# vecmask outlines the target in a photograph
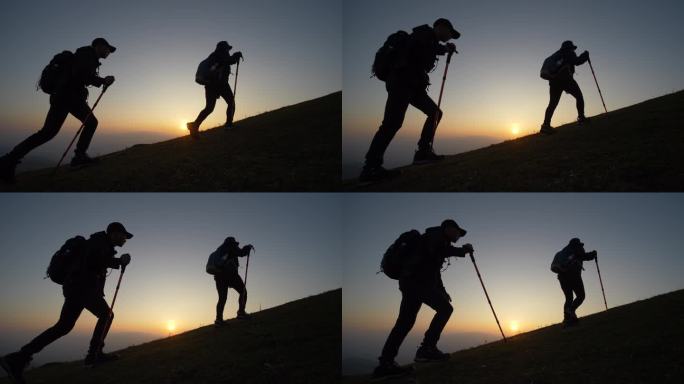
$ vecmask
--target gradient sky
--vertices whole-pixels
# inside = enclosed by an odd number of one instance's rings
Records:
[[[510,130],[517,123],[521,135],[538,131],[548,100],[548,83],[538,77],[544,59],[558,49],[564,40],[572,39],[579,48],[578,52],[589,50],[608,109],[613,110],[684,88],[684,72],[680,69],[684,58],[681,41],[684,31],[681,16],[684,12],[684,3],[675,0],[635,1],[564,1],[556,0],[467,2],[430,0],[426,1],[388,0],[373,1],[345,0],[343,30],[344,89],[343,138],[344,163],[360,163],[373,135],[381,121],[386,95],[383,82],[369,78],[374,55],[389,34],[401,29],[409,31],[420,24],[431,24],[439,17],[448,17],[463,36],[455,42],[460,53],[452,59],[443,99],[444,120],[438,130],[435,146],[438,151],[453,153],[515,137]],[[388,166],[409,163],[425,117],[411,106],[404,125],[387,154]],[[577,69],[575,78],[584,92],[587,115],[592,116],[604,111],[589,67],[585,64]],[[553,120],[554,126],[573,121],[577,118],[573,97],[564,94]],[[441,60],[431,78],[430,96],[437,100],[445,60]]]
[[[105,228],[110,221],[121,221],[134,236],[119,252],[132,254],[132,262],[125,273],[115,308],[116,318],[109,341],[122,347],[120,339],[131,340],[130,333],[146,334],[132,341],[167,335],[167,320],[175,320],[178,333],[214,322],[217,297],[213,278],[204,271],[207,258],[230,234],[243,244],[253,243],[257,250],[250,258],[247,311],[252,312],[341,287],[341,202],[338,195],[284,194],[275,194],[26,194],[3,194],[0,198],[0,211],[4,213],[0,228],[3,238],[0,249],[0,355],[20,347],[57,320],[63,300],[60,287],[48,279],[43,279],[52,254],[69,238],[78,234],[87,236]],[[71,346],[58,357],[80,357],[87,347],[87,335],[92,332],[96,318],[86,311],[81,316],[74,332],[49,348],[54,351]],[[115,269],[108,278],[105,290],[106,299],[110,304],[119,274]],[[237,294],[231,289],[224,317],[233,318],[237,309]],[[244,277],[245,258],[241,258],[240,274]]]
[[[491,299],[505,332],[512,334],[511,325],[515,320],[523,332],[562,321],[563,295],[555,275],[549,269],[553,256],[575,236],[581,238],[587,250],[597,250],[608,304],[612,307],[683,288],[684,260],[681,256],[681,229],[684,225],[684,196],[676,194],[359,194],[346,196],[344,206],[345,224],[343,320],[343,358],[375,359],[379,354],[385,338],[395,321],[401,297],[396,282],[377,272],[382,255],[388,246],[404,231],[439,225],[445,218],[453,218],[469,233],[456,244],[474,244],[476,260]],[[501,337],[470,259],[457,258],[441,276],[453,300],[454,312],[445,330],[445,336],[467,333],[481,333]],[[587,261],[583,275],[587,295],[585,303],[578,309],[578,315],[584,316],[604,309],[595,263]],[[402,359],[412,358],[419,338],[425,331],[435,311],[423,306],[411,335],[412,341],[402,347]]]
[[[275,0],[226,1],[218,0],[182,1],[178,0],[134,1],[69,0],[56,2],[12,2],[4,5],[0,18],[0,44],[3,48],[3,59],[0,63],[0,148],[4,150],[21,138],[41,127],[49,105],[48,96],[35,89],[41,70],[55,54],[65,49],[74,50],[91,42],[94,37],[103,36],[118,50],[102,62],[101,75],[115,75],[116,80],[96,110],[100,123],[93,145],[98,148],[108,133],[128,134],[128,145],[140,142],[140,132],[153,132],[158,136],[173,137],[188,133],[181,123],[193,120],[204,105],[204,89],[193,81],[197,65],[213,51],[218,40],[226,40],[246,57],[240,66],[237,95],[237,119],[318,97],[341,89],[342,4],[337,0],[295,0],[286,2]],[[216,109],[202,127],[211,127],[225,122],[225,101],[219,100]],[[79,124],[69,117],[63,135],[72,136]],[[90,103],[94,101],[101,90],[91,87]],[[50,153],[64,151],[60,148],[50,148]]]

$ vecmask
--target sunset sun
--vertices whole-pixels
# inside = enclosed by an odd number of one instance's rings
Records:
[[[520,125],[517,123],[513,123],[511,127],[511,133],[515,136],[519,135],[521,130],[520,129]]]
[[[511,331],[514,332],[518,332],[519,330],[519,325],[518,321],[514,321],[516,320],[512,321],[511,321],[509,326]]]
[[[166,324],[166,328],[169,333],[173,333],[176,329],[176,322],[173,320],[168,320]]]

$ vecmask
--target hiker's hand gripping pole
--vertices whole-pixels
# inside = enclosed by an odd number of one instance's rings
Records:
[[[500,324],[497,316],[494,309],[484,284],[478,268],[474,258],[474,252],[470,252],[469,254],[481,284],[488,302],[493,313],[495,320],[502,335],[504,342],[508,341],[507,340],[505,335]]]
[[[108,88],[108,85],[103,85],[102,91],[96,100],[85,119],[83,121],[81,125],[60,159],[55,168],[53,172],[53,177],[57,173],[60,166],[76,140],[79,136],[89,118],[93,115],[93,111],[97,106],[100,100]]]

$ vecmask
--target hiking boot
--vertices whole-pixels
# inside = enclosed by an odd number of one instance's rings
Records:
[[[236,126],[232,123],[226,123],[221,127],[226,131],[228,131],[236,128]]]
[[[6,371],[8,376],[12,382],[19,384],[24,384],[23,372],[27,365],[32,360],[30,356],[28,356],[21,352],[14,352],[16,353],[11,353],[0,358],[0,366]]]
[[[448,360],[450,358],[450,354],[446,353],[440,351],[437,347],[433,346],[430,347],[421,345],[417,351],[415,356],[414,361],[419,362],[442,361]]]
[[[81,167],[91,165],[99,162],[98,161],[98,160],[94,158],[89,157],[86,153],[79,153],[74,156],[71,161],[70,164],[71,167]]]
[[[226,325],[226,321],[222,319],[216,319],[214,323],[214,326],[218,328]]]
[[[252,318],[252,316],[251,315],[246,313],[247,312],[242,311],[237,313],[237,317],[235,318],[242,320],[247,320]]]
[[[398,176],[401,172],[398,170],[388,170],[381,166],[364,166],[364,167],[359,177],[359,182],[373,182],[392,178]]]
[[[590,119],[585,116],[579,116],[577,120],[578,123],[584,125],[584,124],[588,124],[590,123]]]
[[[19,162],[10,158],[7,154],[4,156],[0,157],[0,180],[6,183],[11,184],[15,183],[16,179],[15,178],[15,173],[16,167]]]
[[[373,370],[372,378],[377,380],[378,379],[398,377],[404,376],[413,373],[413,367],[405,367],[399,366],[397,362],[393,360],[389,362],[385,362],[381,361],[379,365]]]
[[[541,127],[540,132],[541,134],[545,134],[549,135],[557,133],[556,132],[556,130],[548,124],[543,124]]]
[[[95,353],[89,352],[84,361],[85,366],[93,366],[117,360],[119,359],[119,355],[112,353],[105,353],[101,351]]]
[[[427,149],[420,149],[415,152],[413,161],[413,165],[419,165],[431,163],[438,162],[444,159],[446,157],[443,155],[437,155],[431,147]]]
[[[194,139],[199,139],[199,126],[194,122],[188,122],[186,125],[186,126],[190,133],[190,136]]]

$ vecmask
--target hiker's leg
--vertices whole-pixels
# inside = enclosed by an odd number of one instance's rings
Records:
[[[436,313],[433,318],[427,331],[426,331],[422,345],[430,347],[435,347],[440,337],[441,333],[446,325],[453,311],[453,308],[444,292],[442,292],[440,288],[435,287],[426,292],[423,297],[423,302],[436,311]]]
[[[386,150],[396,133],[402,126],[407,108],[409,104],[409,93],[405,86],[388,86],[388,95],[385,107],[383,121],[373,138],[368,151],[365,157],[367,166],[378,166],[383,164],[383,157]]]
[[[216,305],[216,320],[223,320],[223,313],[224,309],[227,299],[228,289],[229,287],[227,279],[221,276],[215,276],[215,283],[218,295],[218,301]]]
[[[103,296],[97,296],[86,302],[86,309],[98,318],[98,320],[94,329],[90,343],[90,352],[100,352],[104,346],[104,341],[113,322],[114,314],[105,300]]]
[[[56,324],[39,335],[26,345],[21,348],[21,352],[29,356],[39,352],[45,347],[61,337],[69,333],[73,328],[83,309],[84,308],[83,303],[79,298],[70,297],[70,298],[65,297],[65,301],[62,307],[59,319]]]
[[[68,104],[61,100],[51,97],[51,105],[46,117],[43,127],[37,132],[30,136],[15,147],[7,156],[15,161],[19,161],[31,151],[41,145],[54,138],[61,128],[69,112]]]
[[[550,95],[549,103],[546,109],[544,121],[543,125],[550,125],[552,117],[557,106],[560,100],[562,93],[562,88],[552,81],[549,84],[549,97]]]
[[[198,115],[194,123],[198,128],[202,123],[208,116],[208,115],[212,113],[216,105],[216,101],[219,96],[218,92],[212,87],[208,86],[205,86],[205,107]]]
[[[74,100],[70,108],[70,113],[85,125],[80,135],[76,146],[75,153],[81,155],[85,154],[89,146],[98,124],[97,118],[91,113],[91,109],[88,105],[85,99],[81,100]]]
[[[242,279],[237,272],[233,275],[230,280],[230,286],[239,293],[238,305],[239,303],[238,313],[245,313],[245,309],[247,300],[247,294],[246,287]]]
[[[227,86],[221,91],[221,96],[226,101],[227,105],[226,126],[232,126],[235,112],[236,108],[234,96],[232,91],[229,85],[225,85]]]
[[[559,274],[558,277],[559,283],[560,281],[561,288],[565,297],[564,307],[564,319],[568,319],[573,312],[572,306],[573,304],[573,285],[567,276],[563,274]]]
[[[573,78],[566,88],[566,92],[573,96],[576,100],[576,105],[578,113],[578,117],[585,117],[584,106],[584,102],[583,95],[579,86],[577,82]]]
[[[426,115],[426,117],[418,144],[419,149],[428,149],[432,147],[432,145],[436,131],[437,126],[443,114],[441,110],[437,106],[437,105],[429,96],[425,90],[421,90],[412,94],[410,104],[417,108]]]
[[[573,286],[573,290],[576,296],[572,304],[572,312],[574,316],[576,310],[583,302],[585,298],[585,291],[581,275],[576,278]]]
[[[414,286],[401,287],[402,297],[398,318],[385,343],[380,358],[381,361],[393,361],[396,356],[403,341],[414,325],[418,312],[422,304],[420,298],[417,288]]]

